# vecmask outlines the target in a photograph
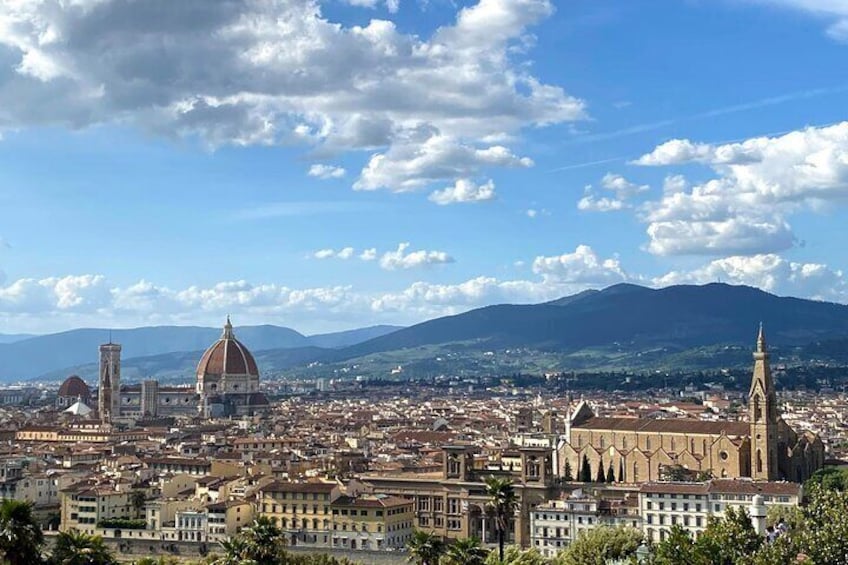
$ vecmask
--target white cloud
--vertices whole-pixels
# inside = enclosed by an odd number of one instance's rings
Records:
[[[649,189],[648,185],[639,185],[629,181],[619,174],[607,173],[601,180],[601,184],[602,188],[615,193],[616,197],[620,200],[627,200],[638,194],[648,191]]]
[[[341,167],[322,164],[313,164],[308,171],[308,175],[324,180],[342,178],[346,173],[345,169]]]
[[[582,211],[608,212],[621,210],[625,208],[625,204],[621,200],[605,197],[597,197],[593,194],[587,194],[578,201],[578,209]]]
[[[335,258],[345,260],[352,258],[355,253],[354,247],[345,247],[338,250],[328,248],[319,250],[313,253],[313,257],[317,259],[328,259]]]
[[[528,209],[527,211],[526,209],[526,214],[529,218],[533,219],[537,217],[539,211],[535,209]]]
[[[438,190],[430,194],[429,199],[439,205],[447,205],[457,203],[480,202],[489,201],[496,198],[494,182],[490,179],[486,183],[477,185],[474,181],[468,179],[458,179],[453,186]]]
[[[848,4],[843,0],[745,0],[790,8],[806,12],[814,16],[828,21],[827,34],[837,41],[848,41]]]
[[[614,193],[614,197],[599,196],[592,185],[585,186],[584,195],[578,202],[577,206],[580,211],[604,212],[619,211],[631,206],[626,202],[637,195],[646,192],[650,188],[646,185],[638,185],[627,180],[623,176],[611,173],[606,173],[599,184],[603,189]]]
[[[848,279],[843,271],[820,263],[790,261],[774,254],[729,257],[715,260],[690,271],[677,270],[652,279],[627,272],[616,256],[602,257],[588,245],[578,245],[575,250],[560,255],[536,257],[532,264],[533,277],[509,280],[483,275],[452,283],[415,282],[404,288],[389,290],[360,290],[351,286],[337,285],[297,288],[271,282],[256,284],[243,280],[225,281],[210,285],[174,289],[144,280],[125,286],[111,285],[104,276],[94,274],[36,279],[20,279],[0,286],[0,314],[5,332],[46,332],[86,326],[128,327],[155,324],[217,324],[230,312],[239,325],[267,323],[271,320],[283,318],[300,331],[325,331],[374,323],[416,323],[433,317],[454,314],[473,308],[496,303],[537,303],[576,293],[587,288],[599,288],[620,282],[634,282],[659,286],[674,284],[700,284],[718,281],[756,286],[775,293],[848,303]],[[414,255],[403,248],[400,256]]]
[[[777,294],[807,297],[822,300],[842,302],[848,301],[848,280],[843,272],[819,263],[792,262],[774,254],[762,254],[751,256],[733,256],[716,260],[692,271],[673,271],[653,280],[654,285],[663,286],[675,284],[704,284],[717,281],[754,286]]]
[[[517,156],[504,146],[480,147],[464,143],[458,139],[439,134],[430,128],[422,128],[409,133],[405,139],[396,141],[386,153],[373,154],[353,187],[358,190],[373,190],[385,188],[395,191],[408,191],[427,186],[435,182],[472,176],[486,167],[529,167],[534,164],[529,158]]]
[[[591,247],[586,245],[578,245],[574,252],[553,256],[537,256],[533,262],[532,268],[534,273],[540,275],[545,279],[555,280],[559,282],[574,284],[607,285],[631,279],[622,268],[617,257],[601,259]]]
[[[424,35],[403,34],[392,21],[374,18],[366,26],[347,25],[327,19],[317,0],[226,1],[180,0],[178,11],[167,2],[21,0],[0,3],[0,71],[4,78],[0,96],[0,130],[41,126],[80,128],[104,124],[130,125],[169,137],[199,138],[211,146],[294,143],[309,146],[314,154],[366,149],[378,152],[364,170],[358,187],[405,190],[431,182],[474,176],[481,168],[528,165],[529,161],[514,156],[508,148],[491,144],[490,139],[514,139],[523,129],[583,119],[585,105],[558,86],[541,83],[516,45],[526,49],[529,30],[555,11],[551,0],[483,0],[459,10],[453,22]],[[430,132],[429,154],[422,157],[409,147],[409,138],[423,129]],[[397,0],[384,2],[390,12],[398,8]],[[378,4],[377,0],[352,0],[361,5]]]
[[[816,210],[840,204],[848,195],[848,121],[832,126],[806,129],[775,137],[757,137],[742,142],[719,145],[699,144],[684,140],[670,140],[637,160],[637,165],[662,166],[695,163],[707,164],[718,176],[694,186],[681,175],[667,176],[662,199],[645,204],[640,211],[650,238],[648,249],[656,254],[747,254],[770,253],[791,247],[796,239],[787,217],[804,210]]]
[[[353,6],[371,9],[374,9],[382,3],[377,0],[342,0],[346,3]],[[388,12],[393,14],[397,12],[399,8],[399,0],[386,0],[383,4]]]
[[[408,269],[441,264],[453,263],[455,260],[445,252],[441,251],[434,251],[422,250],[408,251],[410,246],[409,242],[405,242],[399,244],[396,250],[387,252],[382,255],[379,262],[382,269],[389,270]]]
[[[377,252],[376,248],[370,248],[362,251],[359,258],[364,261],[372,261],[376,260],[377,256]]]
[[[322,249],[314,252],[313,257],[317,259],[327,259],[332,258],[336,256],[335,250],[331,249]]]

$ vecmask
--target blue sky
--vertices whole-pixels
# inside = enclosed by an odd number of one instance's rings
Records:
[[[776,293],[848,302],[846,240],[848,181],[848,2],[833,0],[600,1],[486,0],[459,3],[394,0],[223,2],[204,0],[125,2],[110,0],[25,0],[0,6],[0,317],[0,333],[47,332],[83,326],[122,327],[152,324],[217,324],[230,312],[236,324],[275,323],[312,333],[381,323],[407,324],[498,302],[535,302],[623,281],[656,286],[716,281],[755,285]]]

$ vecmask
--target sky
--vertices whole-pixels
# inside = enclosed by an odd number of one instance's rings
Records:
[[[47,333],[79,327],[127,327],[170,324],[220,325],[229,313],[235,325],[278,324],[310,334],[385,323],[405,325],[494,303],[533,303],[623,282],[655,287],[716,282],[753,285],[773,293],[848,303],[848,0],[251,0],[6,0],[0,4],[0,333]]]

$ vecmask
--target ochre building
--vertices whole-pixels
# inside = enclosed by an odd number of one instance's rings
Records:
[[[599,465],[606,474],[611,466],[618,480],[631,483],[659,480],[664,466],[679,466],[695,472],[708,472],[717,478],[749,477],[764,480],[786,480],[802,482],[824,464],[824,447],[818,436],[810,432],[797,432],[784,422],[779,413],[762,326],[758,336],[748,406],[748,421],[709,421],[678,419],[658,419],[596,416],[586,403],[581,403],[569,418],[569,427],[566,431],[567,441],[558,449],[559,469],[569,467],[574,478],[578,478],[584,459],[588,460],[593,478],[597,476]]]

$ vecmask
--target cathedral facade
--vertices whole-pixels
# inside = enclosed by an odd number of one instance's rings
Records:
[[[137,384],[121,384],[121,345],[111,343],[100,345],[100,369],[98,387],[98,415],[103,425],[130,422],[145,418],[168,417],[199,417],[206,418],[250,415],[268,408],[268,400],[259,390],[259,372],[255,360],[249,350],[235,338],[232,326],[228,318],[221,337],[207,349],[198,363],[195,375],[196,382],[195,386],[160,386],[156,380],[146,380]]]
[[[779,415],[765,338],[761,327],[758,337],[748,404],[748,422],[710,421],[682,419],[657,419],[596,416],[586,403],[581,402],[569,418],[566,439],[558,449],[559,469],[569,469],[575,479],[587,460],[593,477],[597,477],[599,467],[606,475],[610,467],[619,481],[631,483],[660,480],[663,467],[678,466],[696,473],[710,474],[717,478],[750,477],[754,479],[803,481],[824,465],[824,447],[819,437],[811,432],[795,432]]]

